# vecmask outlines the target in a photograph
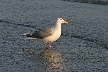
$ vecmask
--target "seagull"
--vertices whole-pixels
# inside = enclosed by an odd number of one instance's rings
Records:
[[[68,22],[62,18],[58,18],[56,23],[54,27],[42,30],[43,31],[35,31],[31,34],[29,33],[25,33],[21,35],[28,37],[25,39],[33,40],[34,39],[38,39],[43,42],[46,43],[46,49],[47,49],[51,48],[51,44],[49,43],[56,41],[61,35],[61,24],[68,24]]]

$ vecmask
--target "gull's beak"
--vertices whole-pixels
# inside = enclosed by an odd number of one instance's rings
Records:
[[[68,22],[66,21],[64,21],[64,24],[68,24]]]

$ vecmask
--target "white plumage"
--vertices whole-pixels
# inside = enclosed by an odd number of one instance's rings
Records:
[[[24,33],[23,35],[29,37],[26,39],[36,39],[36,38],[41,40],[41,41],[46,43],[46,49],[50,49],[48,48],[51,47],[50,43],[55,41],[60,37],[61,33],[61,24],[67,24],[69,23],[61,18],[58,18],[56,23],[55,27],[54,27],[40,31],[36,32],[38,31],[33,32],[32,34],[28,33]]]

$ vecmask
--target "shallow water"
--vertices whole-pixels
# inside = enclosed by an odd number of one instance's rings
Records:
[[[108,5],[98,5],[82,3],[64,1],[56,0],[52,1],[52,0],[7,0],[1,0],[0,3],[0,55],[0,71],[3,72],[58,72],[56,71],[65,72],[94,72],[107,72],[108,70],[108,41],[108,8],[107,10]],[[45,44],[38,41],[31,40],[26,40],[25,37],[24,37],[20,35],[26,32],[31,32],[33,31],[42,29],[52,27],[56,21],[57,17],[61,17],[69,22],[69,24],[67,25],[62,25],[62,34],[60,38],[55,42],[52,43],[52,49],[48,51],[45,50]]]

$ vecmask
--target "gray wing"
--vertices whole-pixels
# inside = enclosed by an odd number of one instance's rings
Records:
[[[48,29],[47,29],[40,31],[37,32],[36,30],[33,34],[32,32],[32,37],[38,38],[41,39],[45,37],[49,36],[53,34],[54,28],[50,28]]]

